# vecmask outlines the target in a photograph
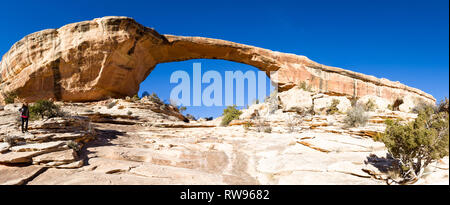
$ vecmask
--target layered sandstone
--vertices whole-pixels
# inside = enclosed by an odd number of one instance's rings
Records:
[[[175,184],[283,185],[304,185],[308,184],[321,185],[380,185],[393,182],[388,177],[396,176],[391,171],[395,161],[387,155],[388,151],[382,143],[372,139],[385,130],[384,119],[399,120],[403,122],[414,120],[417,114],[398,111],[368,112],[369,122],[365,126],[348,128],[345,124],[345,114],[338,112],[332,115],[325,115],[294,112],[303,106],[309,107],[310,103],[298,103],[295,108],[284,101],[292,102],[292,98],[283,95],[280,99],[280,106],[271,106],[276,100],[255,104],[244,110],[240,120],[233,121],[228,127],[220,126],[220,117],[210,121],[199,120],[186,123],[172,115],[150,110],[145,99],[129,102],[118,98],[116,106],[109,107],[109,100],[97,102],[81,103],[57,102],[69,117],[30,121],[30,133],[22,134],[15,123],[16,109],[10,109],[11,105],[0,111],[0,156],[0,184],[25,184],[32,185],[69,184],[73,185],[102,184],[144,185]],[[413,184],[449,184],[449,160],[448,156],[429,164],[422,179]],[[110,120],[91,120],[81,116],[89,113],[117,118]],[[58,142],[71,140],[78,143],[79,149],[63,144]],[[302,91],[302,95],[315,99],[336,97],[323,95],[318,98]],[[11,144],[6,136],[15,136],[16,142]],[[300,90],[291,90],[285,93],[297,94]],[[93,131],[88,133],[76,130]],[[251,116],[257,112],[258,116]]]
[[[128,17],[106,17],[82,22],[70,24],[57,29],[48,29],[31,34],[14,44],[8,52],[4,55],[0,64],[0,88],[2,92],[15,92],[21,100],[30,101],[46,98],[67,101],[93,101],[113,97],[131,96],[138,92],[140,84],[150,73],[158,63],[170,62],[204,58],[209,59],[222,59],[251,65],[269,74],[273,70],[272,80],[278,83],[279,90],[284,91],[304,82],[316,91],[332,95],[336,95],[362,97],[368,95],[377,96],[392,102],[399,98],[411,98],[416,101],[435,102],[433,96],[415,88],[409,87],[400,83],[374,77],[339,68],[322,65],[311,60],[304,56],[283,53],[227,41],[200,37],[188,37],[168,35],[161,35],[153,29],[145,27]],[[4,98],[0,96],[0,102]]]

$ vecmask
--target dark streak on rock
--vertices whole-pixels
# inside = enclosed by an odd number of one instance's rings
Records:
[[[62,95],[61,78],[61,74],[59,69],[60,65],[60,59],[58,59],[51,64],[51,68],[53,72],[53,91],[55,99],[55,100],[59,101],[62,99]]]

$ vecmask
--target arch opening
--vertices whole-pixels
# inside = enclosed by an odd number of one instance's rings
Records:
[[[202,118],[215,118],[221,116],[223,111],[227,106],[236,104],[238,109],[242,109],[255,103],[262,102],[275,89],[266,73],[251,65],[226,60],[216,59],[193,59],[189,60],[170,62],[157,64],[154,68],[140,85],[138,93],[139,98],[144,96],[142,95],[155,93],[158,97],[166,103],[174,103],[181,107],[187,107],[183,114],[190,115],[197,119]],[[232,84],[229,87],[230,78],[230,74],[235,74],[235,77],[239,77],[239,71],[246,77],[254,75],[255,79],[243,78],[243,87],[238,86],[238,78],[231,79]],[[171,77],[177,76],[177,72],[182,72],[188,75],[188,84],[181,79],[171,82]],[[189,91],[188,93],[182,92],[178,92],[177,98],[173,99],[172,92],[176,93],[176,87]],[[181,95],[189,95],[189,101],[180,102]],[[216,77],[220,77],[219,81],[215,78],[207,80],[211,73],[216,74]],[[200,83],[200,95],[195,89]],[[200,72],[195,71],[200,63]],[[204,102],[211,98],[215,102]],[[220,89],[218,93],[216,88]],[[229,94],[231,89],[232,95]],[[240,99],[243,94],[244,98]],[[232,104],[229,104],[231,100]]]

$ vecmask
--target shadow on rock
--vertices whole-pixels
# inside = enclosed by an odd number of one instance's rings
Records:
[[[106,146],[111,146],[115,145],[110,142],[110,141],[114,139],[118,138],[118,136],[123,136],[127,134],[124,132],[119,131],[115,130],[99,129],[95,129],[96,135],[96,139],[87,143],[79,152],[79,157],[84,160],[85,164],[88,160],[89,153],[90,154],[95,154],[87,149],[87,148]]]
[[[394,159],[390,154],[386,154],[386,157],[378,157],[378,156],[374,154],[370,154],[365,161],[365,164],[369,164],[373,166],[378,169],[379,172],[386,173],[390,171],[396,170],[398,167],[398,160]]]

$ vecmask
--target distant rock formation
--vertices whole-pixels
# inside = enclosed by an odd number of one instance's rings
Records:
[[[378,96],[392,103],[399,98],[409,98],[430,103],[435,103],[435,99],[430,95],[420,90],[399,83],[338,68],[322,65],[310,60],[304,56],[282,53],[256,47],[221,40],[198,37],[188,37],[168,35],[161,35],[153,29],[145,27],[130,18],[124,17],[104,17],[92,20],[66,25],[58,29],[48,29],[31,34],[14,44],[11,48],[3,57],[0,63],[0,88],[2,92],[15,92],[23,101],[33,101],[50,98],[66,101],[93,101],[113,97],[131,96],[137,93],[140,84],[150,73],[158,63],[180,61],[192,59],[222,59],[252,65],[265,72],[276,71],[278,87],[280,91],[288,90],[296,85],[306,84],[313,90],[330,95],[362,97],[368,95]],[[4,101],[4,97],[0,96],[0,102]]]

